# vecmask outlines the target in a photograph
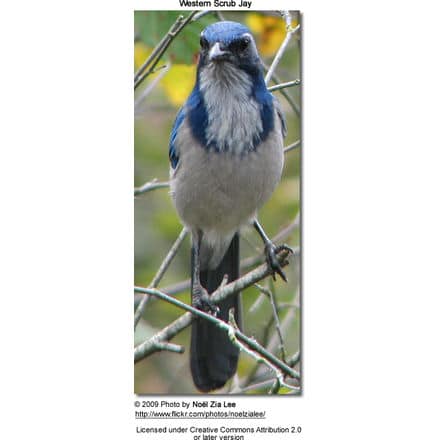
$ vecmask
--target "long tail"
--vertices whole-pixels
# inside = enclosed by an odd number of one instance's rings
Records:
[[[208,392],[222,387],[236,372],[239,353],[238,348],[231,343],[226,332],[208,321],[199,318],[192,323],[190,359],[191,370],[195,386],[201,391]],[[199,273],[202,286],[210,293],[216,290],[222,281],[225,274],[228,274],[228,282],[235,280],[239,277],[239,237],[237,233],[233,238],[227,251],[218,267],[214,270],[204,270]],[[239,293],[217,304],[220,309],[218,317],[227,322],[229,318],[229,309],[234,308],[235,312],[234,316],[237,323],[241,329],[241,307]]]

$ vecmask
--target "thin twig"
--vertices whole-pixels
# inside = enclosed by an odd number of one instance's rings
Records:
[[[280,94],[284,97],[298,117],[300,116],[300,109],[297,103],[295,102],[286,89],[280,89]],[[275,72],[274,72],[272,76],[271,81],[277,85],[282,83],[281,79],[277,76]],[[263,62],[262,61],[263,68],[266,73],[269,71],[269,67]]]
[[[158,182],[156,178],[151,181],[146,183],[139,187],[134,189],[134,196],[137,196],[152,190],[163,188],[168,188],[169,186],[169,182]]]
[[[181,354],[184,353],[184,347],[181,346],[176,344],[168,343],[162,343],[158,342],[156,345],[157,350],[160,351],[168,351]]]
[[[257,289],[268,297],[271,304],[275,325],[278,335],[280,343],[281,359],[286,363],[286,353],[285,349],[284,340],[281,330],[281,326],[279,318],[278,311],[275,298],[273,293],[271,289],[268,289],[262,286],[255,282]]]
[[[217,18],[221,21],[225,21],[225,17],[224,17],[222,12],[219,11],[221,10],[216,10],[215,13],[216,11]]]
[[[286,331],[291,328],[292,323],[296,316],[297,312],[297,307],[291,307],[287,312],[283,319],[280,327],[283,334],[286,334]],[[274,334],[269,341],[265,346],[268,351],[272,352],[275,350],[278,343],[278,335]],[[257,377],[263,370],[259,367],[255,375]],[[298,291],[294,296],[293,301],[298,294]]]
[[[163,276],[177,252],[185,237],[187,233],[186,228],[183,228],[178,237],[165,258],[161,264],[149,287],[154,288],[158,285]],[[134,317],[134,327],[135,329],[141,317],[150,297],[145,295],[140,302],[136,310]]]
[[[290,366],[293,367],[300,361],[300,351],[297,351],[294,355],[290,356],[292,357],[285,362]]]
[[[271,387],[277,382],[277,378],[271,378],[266,380],[248,385],[243,387],[238,386],[233,388],[230,393],[231,394],[242,394],[246,393],[250,391],[256,391],[264,389]],[[288,386],[293,390],[292,392],[293,394],[297,394],[299,393],[301,389],[292,385]]]
[[[155,77],[145,88],[142,92],[139,97],[137,97],[134,103],[134,111],[135,117],[139,118],[142,114],[141,107],[144,102],[146,98],[152,91],[166,74],[169,70],[170,65],[165,65],[154,70],[156,71],[161,70],[160,74]]]
[[[299,24],[294,28],[291,27],[291,16],[289,11],[283,11],[282,15],[286,23],[286,32],[287,30],[286,36],[279,49],[273,61],[265,78],[266,85],[268,84],[282,57],[293,34],[299,30],[300,26]]]
[[[204,16],[210,13],[216,12],[212,10],[205,10],[197,13],[193,16],[192,21],[196,21],[203,17]]]
[[[137,82],[150,64],[151,64],[161,51],[166,43],[170,37],[178,28],[184,19],[184,15],[179,15],[167,33],[155,47],[152,52],[135,74],[134,78],[135,88]]]
[[[283,383],[283,374],[281,370],[271,363],[268,359],[256,352],[248,348],[245,344],[241,343],[239,339],[235,335],[235,331],[237,331],[238,327],[234,321],[233,321],[233,325],[232,329],[229,333],[230,341],[235,345],[242,351],[246,353],[251,357],[256,360],[256,364],[263,363],[276,374],[276,383]],[[232,314],[230,310],[230,320],[235,320],[234,319]]]
[[[176,37],[193,18],[197,13],[199,11],[193,11],[185,18],[181,15],[180,15],[167,33],[155,48],[151,54],[135,75],[134,80],[134,89],[136,89],[146,77],[152,73],[156,65],[171,43]]]
[[[298,140],[293,143],[285,147],[283,151],[286,153],[294,149],[298,148],[301,144],[301,140]]]
[[[291,81],[275,85],[275,86],[268,87],[268,91],[272,92],[290,87],[296,86],[301,84],[301,80],[300,79],[296,79],[296,80]]]

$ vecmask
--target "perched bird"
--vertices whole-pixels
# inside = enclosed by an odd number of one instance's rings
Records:
[[[268,238],[257,220],[257,211],[269,198],[280,180],[283,166],[283,140],[286,130],[284,119],[278,103],[266,87],[261,62],[254,39],[247,27],[236,22],[222,21],[210,25],[203,30],[200,37],[200,52],[195,86],[191,94],[177,115],[171,135],[169,149],[171,168],[171,193],[178,214],[192,235],[191,282],[193,306],[211,312],[224,321],[228,321],[230,308],[234,308],[236,322],[241,326],[239,294],[213,306],[208,295],[217,289],[226,274],[229,282],[239,278],[239,231],[242,226],[252,223],[264,241],[266,257],[273,271],[286,280],[276,257],[277,248]],[[200,391],[207,392],[221,387],[235,374],[239,351],[232,343],[225,332],[206,320],[198,319],[192,325],[190,361],[194,384]]]

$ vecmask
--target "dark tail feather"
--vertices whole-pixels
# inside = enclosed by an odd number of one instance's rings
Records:
[[[236,372],[239,353],[238,348],[232,344],[226,332],[218,328],[213,324],[201,318],[194,320],[192,325],[190,359],[191,368],[194,384],[199,390],[206,392],[221,388]],[[214,270],[205,270],[200,272],[201,285],[210,293],[216,290],[222,281],[225,274],[228,274],[228,282],[235,280],[239,277],[239,237],[237,233],[232,240],[230,245],[219,266]],[[241,311],[239,293],[217,304],[220,309],[218,318],[228,322],[230,309],[235,308],[235,320],[241,329]]]

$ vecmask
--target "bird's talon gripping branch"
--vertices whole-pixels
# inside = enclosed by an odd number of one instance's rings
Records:
[[[198,309],[207,313],[211,313],[215,318],[219,312],[219,307],[214,304],[211,300],[209,295],[207,291],[201,286],[195,286],[193,292],[193,306]]]
[[[287,251],[288,253],[293,254],[294,252],[294,250],[289,246],[285,244],[283,244],[276,247],[276,253],[278,253],[283,250]]]
[[[289,246],[285,245],[275,246],[272,242],[268,242],[265,246],[265,252],[267,263],[271,269],[273,279],[276,280],[276,274],[279,274],[284,281],[287,282],[287,278],[279,262],[277,255],[280,251],[285,250],[289,252],[289,253],[293,253],[293,250]]]

